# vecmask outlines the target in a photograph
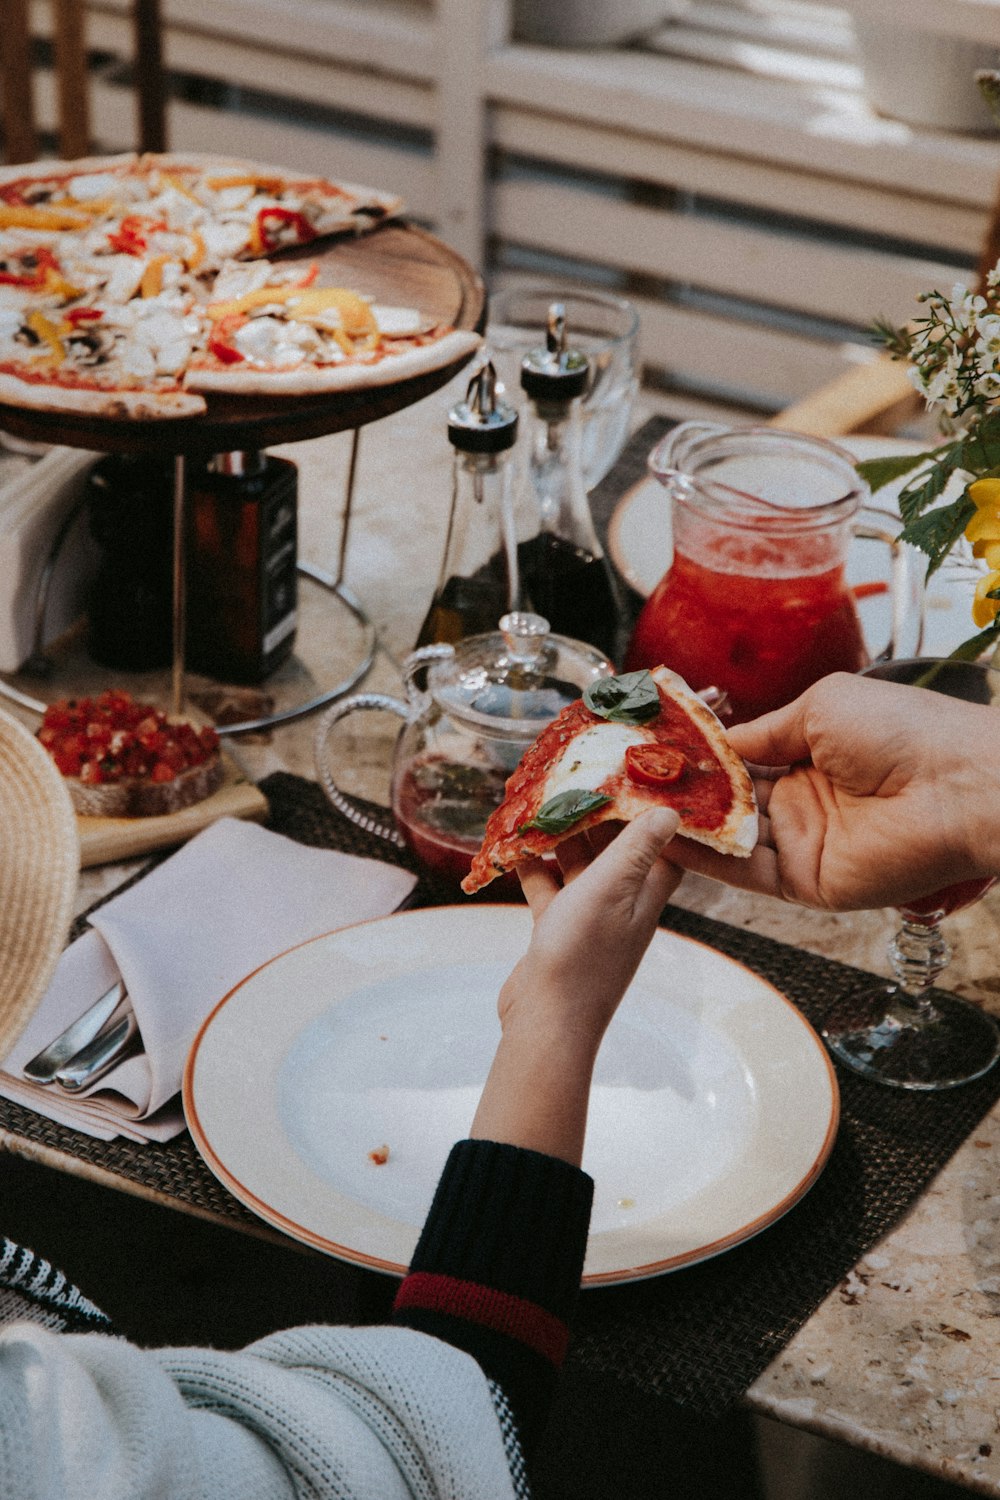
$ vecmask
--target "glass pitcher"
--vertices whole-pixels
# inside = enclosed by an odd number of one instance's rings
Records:
[[[626,655],[625,670],[664,664],[682,675],[697,692],[712,688],[726,697],[729,723],[747,719],[790,702],[814,681],[835,670],[858,671],[872,663],[856,607],[856,594],[891,591],[891,638],[874,656],[875,661],[919,654],[923,625],[923,570],[916,551],[894,540],[899,518],[870,504],[870,492],[848,453],[821,439],[771,428],[736,430],[705,422],[687,422],[670,431],[651,453],[648,466],[671,497],[674,558],[642,609]],[[889,553],[888,581],[852,589],[845,572],[849,549],[856,539],[884,543]]]
[[[403,668],[406,701],[381,693],[361,693],[332,706],[318,723],[314,746],[317,773],[332,804],[349,820],[380,837],[410,850],[433,872],[456,885],[470,870],[471,860],[480,847],[488,817],[503,798],[507,780],[540,730],[595,679],[614,673],[610,661],[588,645],[549,632],[548,622],[536,614],[517,612],[502,617],[499,631],[472,636],[456,644],[425,645],[409,654]],[[331,733],[340,720],[359,710],[387,710],[405,721],[394,749],[391,789],[392,821],[378,819],[339,786],[331,764]],[[520,893],[516,879],[500,894]]]

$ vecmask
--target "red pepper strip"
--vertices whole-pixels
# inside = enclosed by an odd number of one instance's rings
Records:
[[[24,253],[34,255],[36,263],[35,268],[23,274],[5,271],[0,271],[0,284],[21,286],[26,288],[41,287],[45,283],[47,271],[51,271],[60,274],[60,267],[54,255],[47,247],[40,246],[32,251]],[[25,257],[21,256],[22,264]]]
[[[263,248],[268,251],[279,249],[282,241],[268,234],[267,221],[272,220],[277,225],[289,225],[294,229],[296,242],[301,244],[316,238],[316,231],[301,212],[278,206],[266,206],[259,211],[257,217],[258,234]]]
[[[67,321],[74,325],[86,322],[98,320],[104,316],[102,309],[88,307],[78,307],[67,310],[64,315]]]
[[[117,232],[108,235],[108,240],[113,249],[121,253],[138,255],[144,253],[148,247],[148,236],[157,231],[162,231],[168,228],[166,222],[161,220],[154,221],[137,215],[128,215],[122,219]]]
[[[213,333],[208,342],[208,351],[223,364],[232,364],[244,361],[246,357],[229,341],[233,333],[247,321],[241,314],[221,319],[215,326]]]

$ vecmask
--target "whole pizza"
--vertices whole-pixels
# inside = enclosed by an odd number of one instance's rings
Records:
[[[447,366],[478,347],[478,334],[431,321],[415,308],[376,303],[349,286],[325,284],[318,260],[281,257],[280,252],[343,234],[361,234],[401,211],[400,199],[358,185],[300,176],[260,164],[194,155],[146,154],[0,168],[0,402],[25,407],[119,417],[164,418],[195,416],[206,409],[205,392],[284,395],[378,387]]]

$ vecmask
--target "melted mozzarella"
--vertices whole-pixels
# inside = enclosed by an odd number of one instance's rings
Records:
[[[649,737],[640,730],[630,726],[606,722],[589,727],[570,741],[545,778],[542,801],[547,801],[561,793],[572,790],[594,791],[608,779],[623,770],[625,753],[629,745],[645,743]]]

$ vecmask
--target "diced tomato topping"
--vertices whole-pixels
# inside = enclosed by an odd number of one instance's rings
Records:
[[[93,699],[61,700],[49,706],[36,736],[46,748],[63,775],[77,777],[88,784],[147,777],[156,782],[169,782],[183,771],[207,761],[218,751],[218,734],[210,725],[200,729],[187,722],[171,723],[166,714],[155,706],[135,701],[122,690],[108,690]]]
[[[137,255],[144,254],[148,247],[148,236],[155,232],[165,231],[168,227],[164,220],[153,220],[137,215],[127,215],[122,220],[117,231],[106,236],[112,248],[121,253]]]
[[[316,231],[301,212],[277,205],[262,207],[257,216],[257,232],[262,249],[266,252],[274,251],[287,243],[304,244],[316,238]],[[291,230],[291,235],[282,231]]]
[[[44,286],[48,272],[59,274],[59,264],[51,250],[45,246],[40,246],[22,254],[19,258],[22,267],[21,271],[0,270],[0,284],[32,288]],[[11,256],[12,261],[18,258]]]
[[[64,315],[67,321],[74,325],[99,320],[104,316],[103,310],[91,307],[75,307],[67,310]]]
[[[656,788],[672,784],[681,776],[687,763],[683,753],[671,747],[653,743],[629,745],[625,752],[625,766],[628,776],[638,784]]]

